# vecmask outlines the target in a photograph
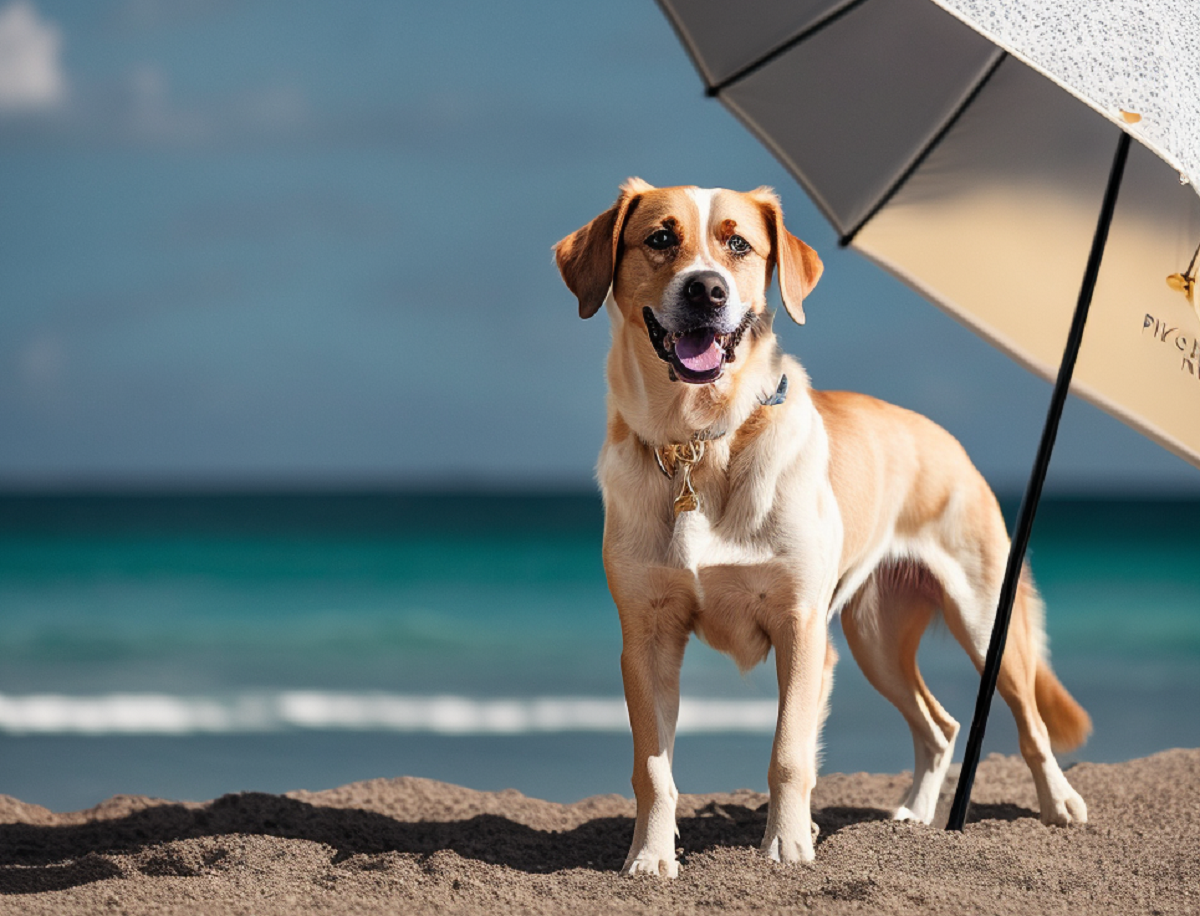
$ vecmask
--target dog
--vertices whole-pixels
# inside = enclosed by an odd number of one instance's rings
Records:
[[[861,394],[813,390],[800,363],[779,351],[765,297],[776,273],[783,306],[794,321],[804,323],[803,303],[824,270],[817,253],[785,228],[779,198],[765,186],[747,193],[691,187],[656,188],[637,178],[626,181],[614,206],[553,246],[558,269],[586,319],[605,306],[611,318],[606,435],[597,469],[605,510],[603,561],[622,629],[621,671],[633,738],[637,822],[623,873],[676,876],[676,791],[671,770],[682,658],[692,632],[748,670],[774,650],[780,690],[777,725],[768,773],[770,799],[761,853],[781,863],[812,862],[817,831],[809,807],[836,656],[828,637],[828,625],[839,615],[847,644],[871,684],[900,710],[914,734],[915,764],[912,784],[894,817],[931,823],[960,727],[926,688],[917,666],[917,647],[928,622],[938,613],[978,669],[983,666],[1010,544],[996,498],[957,440],[924,416]],[[997,687],[1016,718],[1022,754],[1032,772],[1045,824],[1085,823],[1086,804],[1068,782],[1052,753],[1080,745],[1092,728],[1089,717],[1048,667],[1042,604],[1026,566],[1022,575]]]

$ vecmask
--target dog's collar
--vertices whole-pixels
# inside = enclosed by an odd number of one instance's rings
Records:
[[[788,391],[788,380],[786,374],[782,374],[776,390],[773,395],[760,401],[762,406],[776,406],[782,404],[786,399]]]
[[[652,452],[659,469],[669,480],[674,480],[677,474],[681,475],[680,489],[673,502],[674,513],[677,518],[682,512],[699,509],[699,498],[690,479],[692,470],[703,458],[706,443],[723,437],[729,432],[725,429],[716,430],[708,429],[699,431],[684,443],[674,443],[656,447],[645,443]],[[788,389],[788,378],[783,374],[773,395],[761,398],[759,405],[765,407],[781,405],[786,400]]]

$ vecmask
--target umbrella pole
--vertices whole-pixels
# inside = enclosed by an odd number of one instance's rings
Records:
[[[1130,145],[1129,135],[1122,130],[1113,161],[1080,292],[1031,475],[1018,514],[990,641],[982,673],[976,706],[947,828],[959,831],[963,829],[981,749],[988,715],[996,684],[1017,588],[1035,516],[1079,350],[1111,223]]]

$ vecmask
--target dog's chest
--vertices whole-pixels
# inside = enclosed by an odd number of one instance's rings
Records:
[[[796,481],[802,485],[783,495],[780,479],[759,466],[745,478],[698,475],[699,509],[680,513],[675,519],[666,551],[665,565],[688,570],[694,575],[693,629],[710,646],[731,656],[743,671],[763,660],[770,648],[768,634],[799,607],[826,607],[836,581],[841,533],[840,519],[828,480],[823,475],[799,473]],[[765,481],[769,486],[745,485]]]
[[[669,547],[668,564],[690,570],[695,576],[694,583],[696,604],[691,624],[697,635],[712,647],[731,656],[742,670],[748,670],[766,657],[770,644],[760,620],[766,583],[770,578],[774,552],[767,543],[753,541],[734,541],[722,536],[717,525],[701,511],[683,512],[677,517]],[[728,587],[732,579],[738,584],[733,588]]]
[[[767,538],[743,538],[732,539],[721,531],[721,525],[702,510],[681,512],[676,518],[667,550],[666,565],[689,569],[694,572],[701,567],[719,565],[750,565],[769,561],[775,554]]]
[[[726,565],[754,565],[775,559],[781,546],[776,518],[779,468],[772,465],[770,450],[761,449],[748,450],[736,455],[731,447],[732,436],[711,443],[691,468],[675,467],[669,490],[677,503],[694,488],[693,509],[676,513],[667,546],[666,565],[697,571],[700,567]]]

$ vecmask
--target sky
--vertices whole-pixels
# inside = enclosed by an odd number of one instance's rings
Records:
[[[584,323],[552,264],[551,245],[607,207],[630,174],[660,184],[777,188],[790,229],[818,249],[827,268],[799,327],[777,319],[781,343],[804,362],[816,387],[862,390],[929,415],[959,437],[997,490],[1019,493],[1033,459],[1051,386],[1021,369],[911,291],[852,252],[837,250],[833,232],[787,173],[717,102],[710,100],[668,24],[651,0],[582,4],[350,0],[336,4],[279,0],[0,0],[0,488],[328,486],[481,487],[589,487],[604,428],[604,357],[610,340],[603,313]],[[1200,495],[1200,471],[1074,398],[1068,406],[1047,485],[1050,491]]]

